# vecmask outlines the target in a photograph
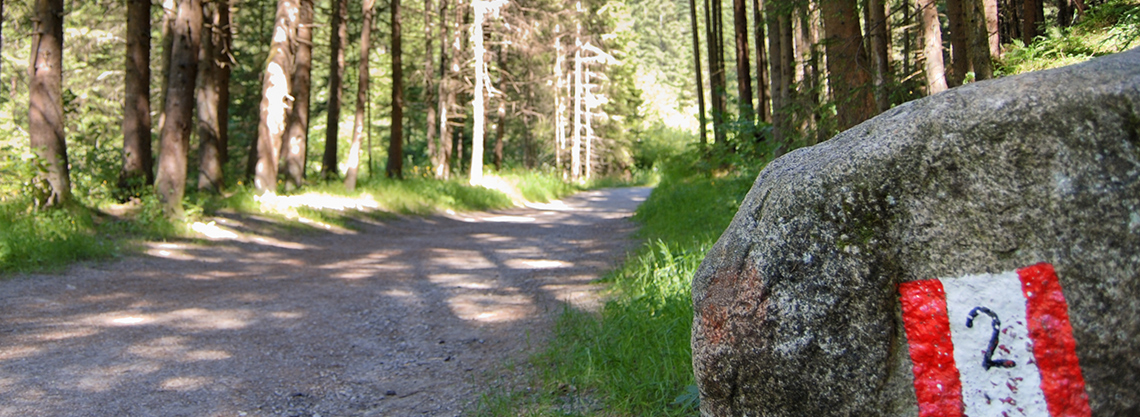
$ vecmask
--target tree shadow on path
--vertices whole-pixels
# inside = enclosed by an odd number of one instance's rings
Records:
[[[291,234],[207,243],[147,243],[146,254],[112,262],[77,265],[63,275],[24,275],[0,284],[0,416],[57,415],[62,416],[459,415],[479,391],[483,373],[510,358],[521,359],[526,348],[545,339],[554,315],[566,307],[596,309],[599,301],[593,281],[620,262],[633,243],[628,236],[636,227],[628,218],[650,191],[642,187],[585,192],[560,202],[486,213],[473,213],[361,223],[355,232]]]

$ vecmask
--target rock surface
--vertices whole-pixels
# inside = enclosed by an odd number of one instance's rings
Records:
[[[902,105],[814,147],[795,151],[769,164],[759,176],[730,226],[702,263],[693,283],[694,319],[692,346],[703,415],[819,416],[824,415],[918,415],[912,365],[900,311],[898,283],[917,280],[1009,271],[1041,262],[1053,263],[1063,285],[1090,405],[1094,415],[1140,415],[1140,133],[1140,53],[1139,49],[1068,67],[976,83]]]

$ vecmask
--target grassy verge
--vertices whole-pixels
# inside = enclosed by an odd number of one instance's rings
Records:
[[[554,338],[547,349],[533,357],[534,378],[522,387],[515,387],[500,394],[485,396],[477,408],[477,415],[690,415],[695,413],[696,400],[689,342],[692,314],[690,287],[692,277],[708,249],[728,224],[756,176],[753,172],[718,178],[686,172],[667,173],[634,218],[643,225],[638,235],[647,243],[618,269],[603,280],[611,284],[611,297],[599,315],[568,309],[557,320]]]
[[[159,202],[152,193],[144,193],[126,206],[116,204],[109,198],[97,198],[77,193],[77,202],[70,207],[59,210],[33,210],[31,197],[22,196],[19,189],[0,190],[0,273],[47,271],[57,270],[77,261],[109,258],[130,249],[129,242],[140,240],[193,239],[199,237],[190,226],[221,211],[251,214],[271,218],[288,228],[307,229],[318,223],[347,226],[355,216],[389,217],[395,214],[422,215],[446,211],[474,211],[510,207],[515,203],[504,191],[467,185],[466,179],[440,180],[417,177],[400,181],[385,179],[363,179],[354,192],[347,192],[341,183],[316,184],[294,193],[286,193],[275,199],[258,198],[249,188],[238,185],[222,196],[190,192],[185,201],[186,218],[174,221],[164,218]],[[544,202],[590,188],[629,184],[625,182],[608,180],[580,185],[567,184],[551,173],[517,171],[502,174],[503,181],[518,189],[528,201]]]

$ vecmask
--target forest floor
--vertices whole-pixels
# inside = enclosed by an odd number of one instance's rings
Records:
[[[85,263],[53,275],[21,275],[0,281],[0,416],[354,416],[461,415],[486,390],[521,377],[511,363],[521,363],[547,340],[555,316],[565,308],[599,309],[600,286],[592,282],[617,265],[636,244],[629,236],[637,227],[628,218],[649,193],[647,187],[588,191],[559,201],[500,211],[375,220],[364,215],[349,228],[326,231],[287,228],[253,216],[223,215],[214,220],[222,229],[212,241],[146,242],[138,254],[112,261]]]

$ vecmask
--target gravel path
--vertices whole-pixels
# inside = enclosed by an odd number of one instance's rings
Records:
[[[589,283],[619,262],[633,243],[628,236],[636,227],[627,219],[650,191],[644,188],[589,191],[555,203],[486,213],[467,213],[361,224],[356,232],[255,233],[272,227],[255,218],[219,218],[218,223],[237,235],[206,243],[147,243],[144,254],[114,261],[76,265],[61,275],[26,275],[0,281],[0,416],[353,416],[460,415],[488,385],[506,360],[522,360],[531,345],[545,341],[554,316],[565,307],[597,309],[597,287]]]

